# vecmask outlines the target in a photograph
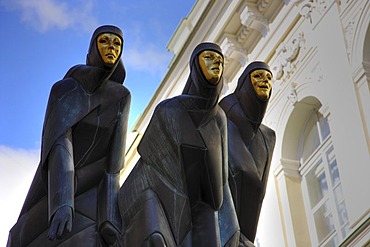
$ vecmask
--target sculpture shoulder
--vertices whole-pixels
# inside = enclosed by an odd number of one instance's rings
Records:
[[[263,124],[261,124],[259,128],[263,135],[266,141],[269,145],[269,146],[273,148],[275,146],[276,138],[276,132],[274,130],[267,126]]]
[[[67,96],[72,94],[72,95],[76,93],[77,95],[82,94],[82,90],[81,89],[78,82],[72,78],[68,78],[55,82],[52,87],[49,94],[48,105],[48,109],[46,113],[47,116],[48,112],[57,104],[58,104],[63,101],[63,99]]]
[[[131,94],[129,90],[124,86],[123,85],[116,82],[110,81],[109,82],[106,88],[107,88],[108,97],[111,97],[123,99],[126,101],[130,101],[131,99]]]
[[[62,97],[64,94],[74,90],[78,87],[78,83],[75,79],[71,78],[67,78],[56,82],[57,83],[54,83],[50,91],[50,95],[51,95],[58,98]]]
[[[235,93],[232,93],[226,96],[219,102],[219,105],[224,111],[228,116],[230,110],[238,103],[234,94]]]
[[[177,97],[175,97],[173,98],[167,99],[160,102],[156,107],[154,111],[155,116],[156,115],[165,116],[170,116],[175,117],[182,114],[182,106]]]

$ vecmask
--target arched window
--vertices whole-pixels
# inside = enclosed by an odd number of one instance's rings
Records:
[[[339,243],[348,235],[349,229],[348,218],[338,169],[334,149],[331,140],[330,129],[326,119],[318,111],[313,110],[307,120],[301,134],[299,153],[300,165],[300,173],[302,177],[302,186],[307,217],[312,243],[316,246],[339,246]]]
[[[309,119],[306,123],[303,134],[301,137],[303,139],[300,144],[303,144],[301,148],[301,163],[304,163],[325,140],[329,135],[330,131],[329,126],[326,119],[320,114],[314,111]]]

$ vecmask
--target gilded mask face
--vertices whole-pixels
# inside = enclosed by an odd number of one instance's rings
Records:
[[[199,57],[199,64],[202,71],[202,72],[207,80],[209,82],[213,84],[217,84],[219,81],[222,75],[223,69],[223,58],[219,53],[212,51],[206,51],[208,50],[201,52],[198,57]]]
[[[255,91],[260,99],[264,100],[264,101],[268,100],[270,95],[271,87],[272,74],[267,70],[262,69],[258,69],[251,72],[250,75],[251,82],[253,86]]]
[[[110,33],[103,33],[98,36],[97,41],[97,45],[100,55],[105,63],[108,64],[114,64],[117,60],[121,53],[122,41],[120,37],[114,34]]]

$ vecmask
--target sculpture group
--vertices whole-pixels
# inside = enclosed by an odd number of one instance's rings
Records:
[[[258,61],[249,64],[240,77],[235,92],[219,100],[223,85],[224,57],[221,49],[216,43],[204,42],[195,47],[189,61],[190,72],[182,94],[158,103],[138,148],[140,158],[123,185],[119,187],[119,176],[124,164],[124,154],[131,95],[129,90],[123,86],[125,71],[121,57],[124,39],[122,31],[114,26],[106,25],[97,28],[92,36],[85,65],[76,65],[70,69],[62,80],[54,84],[51,90],[44,121],[40,162],[17,222],[10,231],[7,246],[130,246],[180,246],[184,247],[253,246],[260,212],[265,192],[271,159],[275,143],[275,132],[261,123],[271,94],[272,73],[266,63]]]

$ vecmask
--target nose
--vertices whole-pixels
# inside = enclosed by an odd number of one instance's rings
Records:
[[[267,74],[261,74],[261,78],[264,82],[268,82],[269,80],[269,78]]]
[[[219,64],[222,63],[222,58],[218,56],[216,56],[214,60],[214,62]]]

